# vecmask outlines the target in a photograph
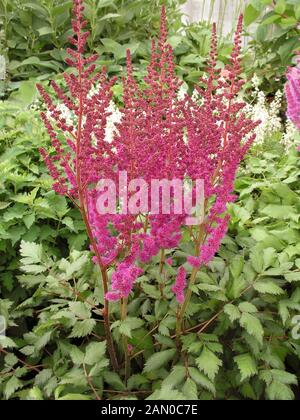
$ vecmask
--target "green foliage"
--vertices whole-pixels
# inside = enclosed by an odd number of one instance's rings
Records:
[[[0,26],[2,27],[0,39],[0,53],[6,57],[7,63],[8,81],[14,82],[36,77],[40,80],[44,80],[54,73],[61,72],[64,68],[65,49],[68,44],[68,37],[71,32],[71,16],[72,0],[47,0],[0,0]],[[96,52],[101,55],[101,64],[105,64],[111,72],[118,72],[120,68],[119,64],[124,63],[126,48],[130,48],[132,52],[141,60],[150,53],[150,39],[158,31],[159,25],[161,0],[152,0],[145,8],[145,2],[141,0],[103,0],[95,2],[94,0],[85,0],[85,14],[88,21],[91,34],[88,47],[90,51]],[[180,19],[179,6],[183,1],[168,0],[168,15],[175,32],[180,28]],[[15,89],[15,83],[8,83],[7,90]]]
[[[0,89],[0,98],[15,95],[15,90],[19,89],[18,100],[25,98],[25,102],[29,103],[36,95],[35,85],[36,81],[47,80],[57,74],[61,74],[66,67],[64,61],[66,55],[65,50],[69,45],[67,39],[71,31],[71,1],[47,0],[34,0],[30,2],[17,0],[10,1],[0,0],[0,23],[3,22],[3,41],[0,36],[0,53],[6,57],[7,77]],[[124,68],[127,48],[131,50],[135,70],[139,78],[143,78],[151,50],[151,39],[158,34],[160,22],[160,7],[163,0],[152,0],[146,4],[143,0],[111,0],[103,1],[85,0],[85,13],[90,25],[89,29],[91,34],[88,43],[88,52],[99,53],[99,59],[96,63],[98,67],[105,65],[110,74],[121,74]],[[178,72],[189,85],[198,81],[207,66],[207,58],[210,46],[211,24],[206,22],[188,25],[183,24],[180,6],[185,0],[167,0],[169,31],[169,42],[173,48]],[[231,37],[227,39],[220,39],[218,67],[222,68],[229,58],[232,47]]]
[[[300,19],[300,8],[298,0],[251,0],[245,10],[245,23],[252,39],[249,44],[249,53],[247,58],[245,58],[245,64],[249,63],[249,76],[256,72],[263,81],[263,89],[270,94],[274,94],[278,88],[280,88],[285,81],[285,75],[287,66],[291,64],[293,56],[299,47],[299,39],[300,31],[299,27]]]

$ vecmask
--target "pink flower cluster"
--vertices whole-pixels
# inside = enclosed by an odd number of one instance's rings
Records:
[[[86,58],[83,53],[89,33],[84,31],[86,24],[83,18],[82,0],[74,0],[73,36],[69,42],[76,48],[67,50],[69,57],[65,62],[74,69],[73,73],[65,73],[64,78],[68,88],[68,94],[53,81],[51,85],[57,96],[74,116],[74,126],[68,124],[46,90],[41,85],[37,85],[48,109],[48,114],[42,112],[42,118],[51,139],[53,152],[49,153],[42,149],[41,154],[54,180],[54,190],[60,194],[67,195],[80,209],[88,231],[95,263],[100,265],[101,271],[114,266],[111,288],[106,294],[106,299],[114,301],[129,296],[135,281],[143,272],[141,265],[150,261],[160,250],[177,247],[181,239],[181,230],[185,214],[177,215],[173,208],[170,215],[160,214],[109,214],[101,215],[97,212],[96,203],[98,195],[95,184],[101,179],[109,179],[117,181],[120,171],[127,171],[128,182],[141,177],[150,184],[152,179],[177,179],[204,180],[206,217],[201,229],[198,256],[190,256],[189,261],[195,268],[209,263],[217,251],[226,232],[229,217],[225,215],[228,203],[234,200],[233,192],[235,175],[241,160],[255,138],[251,133],[257,124],[248,119],[243,112],[244,104],[236,99],[243,83],[240,79],[240,52],[242,23],[240,19],[230,63],[226,67],[221,76],[217,64],[217,42],[215,25],[212,38],[212,50],[208,66],[208,78],[202,80],[198,92],[202,99],[201,103],[194,102],[187,94],[183,101],[177,97],[181,83],[176,75],[172,47],[167,43],[166,10],[162,9],[161,33],[158,42],[153,41],[151,59],[142,87],[136,81],[129,51],[127,51],[127,72],[123,82],[124,92],[121,119],[111,144],[105,141],[105,131],[109,114],[108,109],[112,96],[112,89],[115,79],[108,79],[105,69],[100,73],[95,73],[96,54]],[[173,290],[179,303],[183,302],[186,283],[186,271],[180,267]],[[96,85],[98,91],[90,93]]]
[[[179,303],[183,303],[184,301],[184,292],[186,285],[186,272],[184,268],[182,267],[180,267],[177,275],[175,284],[172,286],[172,290],[173,292],[176,296],[176,298]]]
[[[294,123],[296,127],[300,130],[300,55],[297,59],[297,65],[294,67],[290,67],[287,74],[287,78],[288,80],[285,88],[288,107],[287,114],[290,120]],[[300,152],[300,145],[298,149]]]
[[[235,200],[233,193],[235,176],[240,163],[255,138],[252,133],[258,122],[251,121],[243,112],[245,104],[236,98],[244,82],[239,77],[241,71],[240,62],[240,55],[242,24],[242,15],[239,20],[230,62],[219,76],[219,72],[216,66],[217,62],[217,49],[216,26],[213,27],[212,44],[208,73],[208,78],[202,80],[202,86],[197,89],[202,100],[201,104],[193,104],[189,98],[189,105],[185,109],[186,120],[188,133],[188,158],[187,173],[192,180],[203,179],[204,185],[206,208],[206,217],[200,233],[200,240],[199,255],[189,257],[188,262],[194,267],[199,268],[202,264],[206,265],[211,261],[218,250],[227,230],[229,218],[226,214],[227,204]]]

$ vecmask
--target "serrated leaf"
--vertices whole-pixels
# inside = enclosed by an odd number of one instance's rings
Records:
[[[53,374],[51,369],[44,369],[38,373],[35,377],[34,381],[35,385],[40,386],[44,385],[45,383],[49,381]]]
[[[196,358],[196,363],[199,369],[202,371],[213,381],[223,363],[222,364],[222,360],[218,358],[215,354],[206,347],[205,346],[199,357]]]
[[[144,372],[151,372],[156,370],[167,364],[169,361],[173,359],[176,353],[176,349],[170,349],[155,353],[149,357],[149,358],[146,362],[144,369]]]
[[[265,282],[260,281],[262,282],[256,282],[254,285],[254,289],[260,293],[265,294],[279,295],[284,294],[284,290],[273,282],[269,281]]]
[[[241,380],[244,381],[244,380],[249,378],[256,374],[257,374],[257,367],[255,362],[251,355],[248,353],[246,354],[240,355],[235,357],[234,359],[238,367],[241,374]]]
[[[72,348],[70,351],[70,356],[73,363],[76,364],[80,365],[83,363],[85,355],[84,354],[78,347],[74,346],[72,346]]]
[[[70,302],[69,305],[70,309],[78,318],[83,319],[87,319],[91,317],[91,312],[90,310],[85,303],[81,302],[77,301],[79,302]]]
[[[197,368],[193,367],[189,367],[189,373],[191,378],[199,385],[206,390],[207,390],[213,394],[214,396],[216,392],[213,382],[200,372]]]
[[[163,401],[176,400],[180,401],[186,399],[183,393],[179,392],[181,391],[171,389],[170,387],[165,386],[161,388],[162,389],[156,391],[147,398],[147,400],[165,400]]]
[[[269,400],[294,400],[295,396],[290,387],[282,383],[277,381],[273,381],[266,389],[266,393]]]
[[[254,313],[256,313],[258,311],[256,307],[256,306],[249,302],[241,302],[238,307],[241,312]]]
[[[104,380],[113,388],[111,389],[119,390],[121,391],[126,389],[126,388],[119,375],[115,372],[105,372],[104,375]]]
[[[71,333],[69,337],[84,337],[90,334],[95,326],[96,325],[96,321],[93,319],[84,319],[86,320],[78,321],[77,321],[73,328]]]
[[[86,348],[85,356],[84,358],[84,362],[88,365],[92,365],[97,363],[101,361],[101,360],[104,356],[106,351],[106,342],[104,341],[102,342],[93,342],[89,344]]]
[[[163,386],[168,386],[172,388],[173,388],[182,383],[185,378],[186,374],[186,368],[183,366],[174,366],[170,374],[163,380],[162,385]]]
[[[240,324],[248,333],[250,335],[256,338],[261,345],[263,341],[264,331],[262,325],[258,318],[249,313],[244,312],[241,317],[240,320]]]
[[[241,314],[239,310],[235,305],[231,304],[228,304],[224,306],[224,310],[225,314],[227,314],[231,322],[233,322],[238,319],[240,318]]]
[[[15,391],[23,386],[22,382],[15,376],[12,376],[7,382],[4,387],[4,394],[6,399],[8,399],[13,395]]]
[[[27,265],[33,264],[40,263],[42,259],[42,245],[34,243],[23,241],[21,241],[20,249],[20,253],[23,258],[21,260],[22,264]]]
[[[197,387],[196,383],[190,378],[188,378],[185,383],[182,389],[182,391],[185,396],[188,400],[198,400],[198,396]]]

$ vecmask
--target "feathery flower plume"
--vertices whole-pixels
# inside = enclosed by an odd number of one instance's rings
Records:
[[[300,131],[300,55],[297,59],[297,65],[294,67],[290,67],[287,74],[287,78],[288,80],[285,88],[288,107],[287,114],[289,118]],[[298,147],[298,151],[300,151],[300,144]]]

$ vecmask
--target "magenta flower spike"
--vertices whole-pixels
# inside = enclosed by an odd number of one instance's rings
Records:
[[[287,110],[287,114],[289,118],[300,131],[300,56],[297,60],[297,66],[288,68],[287,77],[287,82],[285,88],[286,95],[288,108]]]

